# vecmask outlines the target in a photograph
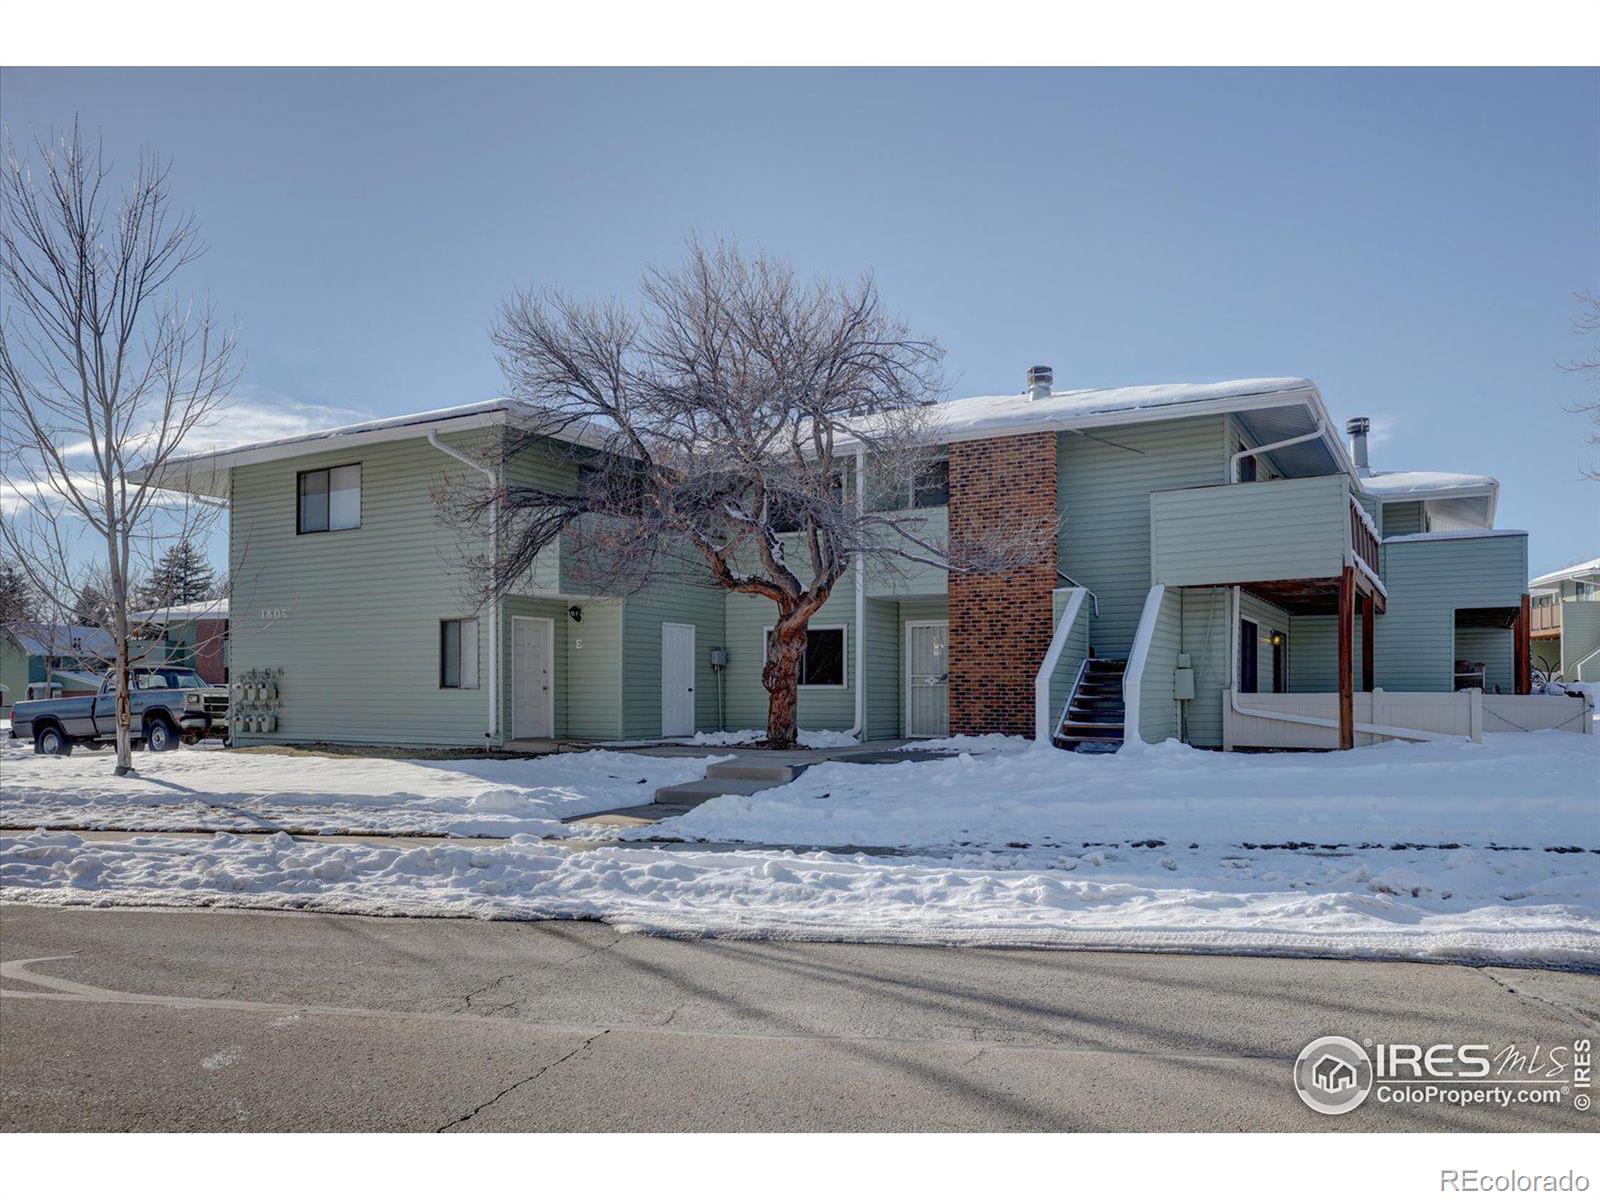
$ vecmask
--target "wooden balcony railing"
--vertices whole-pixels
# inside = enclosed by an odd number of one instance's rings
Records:
[[[1561,615],[1562,605],[1558,602],[1544,605],[1534,604],[1530,610],[1530,634],[1536,636],[1559,634],[1562,628]]]
[[[1352,497],[1350,505],[1351,546],[1354,553],[1376,574],[1381,568],[1378,536],[1371,520],[1360,504]]]

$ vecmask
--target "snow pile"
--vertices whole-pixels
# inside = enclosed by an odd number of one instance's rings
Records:
[[[72,833],[0,838],[0,900],[35,903],[212,906],[493,918],[599,918],[623,928],[680,935],[1396,957],[1528,964],[1600,966],[1600,928],[1592,858],[1529,851],[1435,853],[1431,861],[1375,853],[1317,856],[1279,850],[1237,851],[1225,860],[1163,846],[1100,848],[1056,856],[1052,867],[989,854],[940,859],[763,851],[723,852],[616,846],[576,852],[525,837],[479,847],[448,843],[420,848],[299,842],[284,834],[257,839],[221,834],[205,840],[155,836],[123,842],[87,842]]]
[[[1341,846],[1405,843],[1600,847],[1600,738],[1551,731],[1534,734],[1489,735],[1480,746],[1463,742],[1391,743],[1334,754],[1229,755],[1167,742],[1138,754],[1080,755],[1036,746],[1019,753],[876,765],[830,762],[812,766],[792,782],[748,796],[723,796],[651,829],[652,836],[804,846],[892,846],[918,849],[1062,845],[1156,838],[1175,845],[1309,842]]]
[[[766,740],[766,729],[747,729],[745,730],[700,732],[682,739],[670,739],[681,744],[718,747],[753,745]],[[798,743],[803,747],[813,749],[826,749],[851,747],[859,744],[856,737],[843,731],[823,730],[800,730],[798,736]]]
[[[67,759],[35,755],[8,738],[0,743],[0,823],[13,828],[54,827],[150,830],[288,830],[325,833],[436,833],[469,836],[567,833],[563,818],[613,807],[649,803],[658,787],[700,779],[715,758],[664,758],[600,750],[527,759],[406,760],[193,749],[134,755],[137,775],[119,779],[112,774],[110,753],[78,751]]]

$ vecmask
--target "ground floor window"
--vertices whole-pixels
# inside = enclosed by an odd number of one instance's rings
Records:
[[[1239,662],[1238,666],[1239,692],[1243,694],[1252,694],[1258,692],[1258,627],[1256,623],[1248,620],[1241,620],[1239,624]]]
[[[807,632],[807,643],[802,655],[799,684],[808,687],[846,687],[846,627],[842,626],[809,626]],[[771,636],[771,626],[764,630],[766,638]]]
[[[440,623],[440,688],[475,688],[479,687],[478,668],[478,621],[472,618],[444,619]]]

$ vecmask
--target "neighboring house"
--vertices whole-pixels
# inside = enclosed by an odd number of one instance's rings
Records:
[[[1532,651],[1535,665],[1549,676],[1568,682],[1600,682],[1600,559],[1592,559],[1534,578],[1529,585],[1532,601]]]
[[[846,576],[812,623],[800,697],[802,728],[860,730],[867,738],[1001,732],[1090,746],[1178,737],[1195,745],[1348,745],[1382,735],[1414,693],[1453,713],[1457,685],[1509,693],[1529,690],[1526,534],[1492,528],[1499,485],[1491,477],[1368,469],[1363,419],[1353,421],[1354,459],[1338,435],[1312,382],[1290,378],[1056,393],[1041,368],[1021,395],[970,398],[928,406],[928,438],[939,458],[907,496],[888,502],[925,518],[925,538],[981,536],[1018,515],[1060,518],[1060,536],[1044,562],[1004,576],[962,576],[927,567]],[[594,596],[574,578],[562,543],[548,547],[518,593],[481,610],[470,597],[459,532],[439,520],[433,492],[445,477],[478,469],[455,457],[507,435],[508,403],[485,402],[192,457],[170,467],[162,485],[230,502],[231,663],[234,680],[258,679],[274,720],[239,739],[485,746],[541,738],[638,739],[761,726],[767,710],[760,677],[771,602],[686,581],[627,596]],[[549,443],[522,451],[508,471],[515,478],[576,484],[574,456]]]
[[[28,685],[41,685],[34,690],[58,687],[63,695],[94,690],[108,662],[114,658],[114,642],[110,634],[95,626],[62,624],[34,621],[14,621],[0,629],[0,684],[4,689],[4,706],[28,698]]]
[[[143,662],[193,668],[208,684],[220,685],[229,682],[228,651],[229,622],[227,597],[130,613],[129,618],[147,644]]]

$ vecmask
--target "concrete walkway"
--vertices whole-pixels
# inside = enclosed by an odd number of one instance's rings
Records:
[[[871,764],[926,760],[949,756],[951,752],[917,749],[916,744],[898,740],[842,748],[779,750],[754,748],[733,750],[734,758],[711,765],[703,779],[658,788],[651,803],[604,810],[568,818],[568,824],[587,824],[616,828],[635,828],[680,816],[708,800],[725,795],[749,795],[790,782],[809,767],[826,760]],[[634,753],[677,755],[687,748],[697,754],[716,753],[717,747],[660,746],[631,749]]]

